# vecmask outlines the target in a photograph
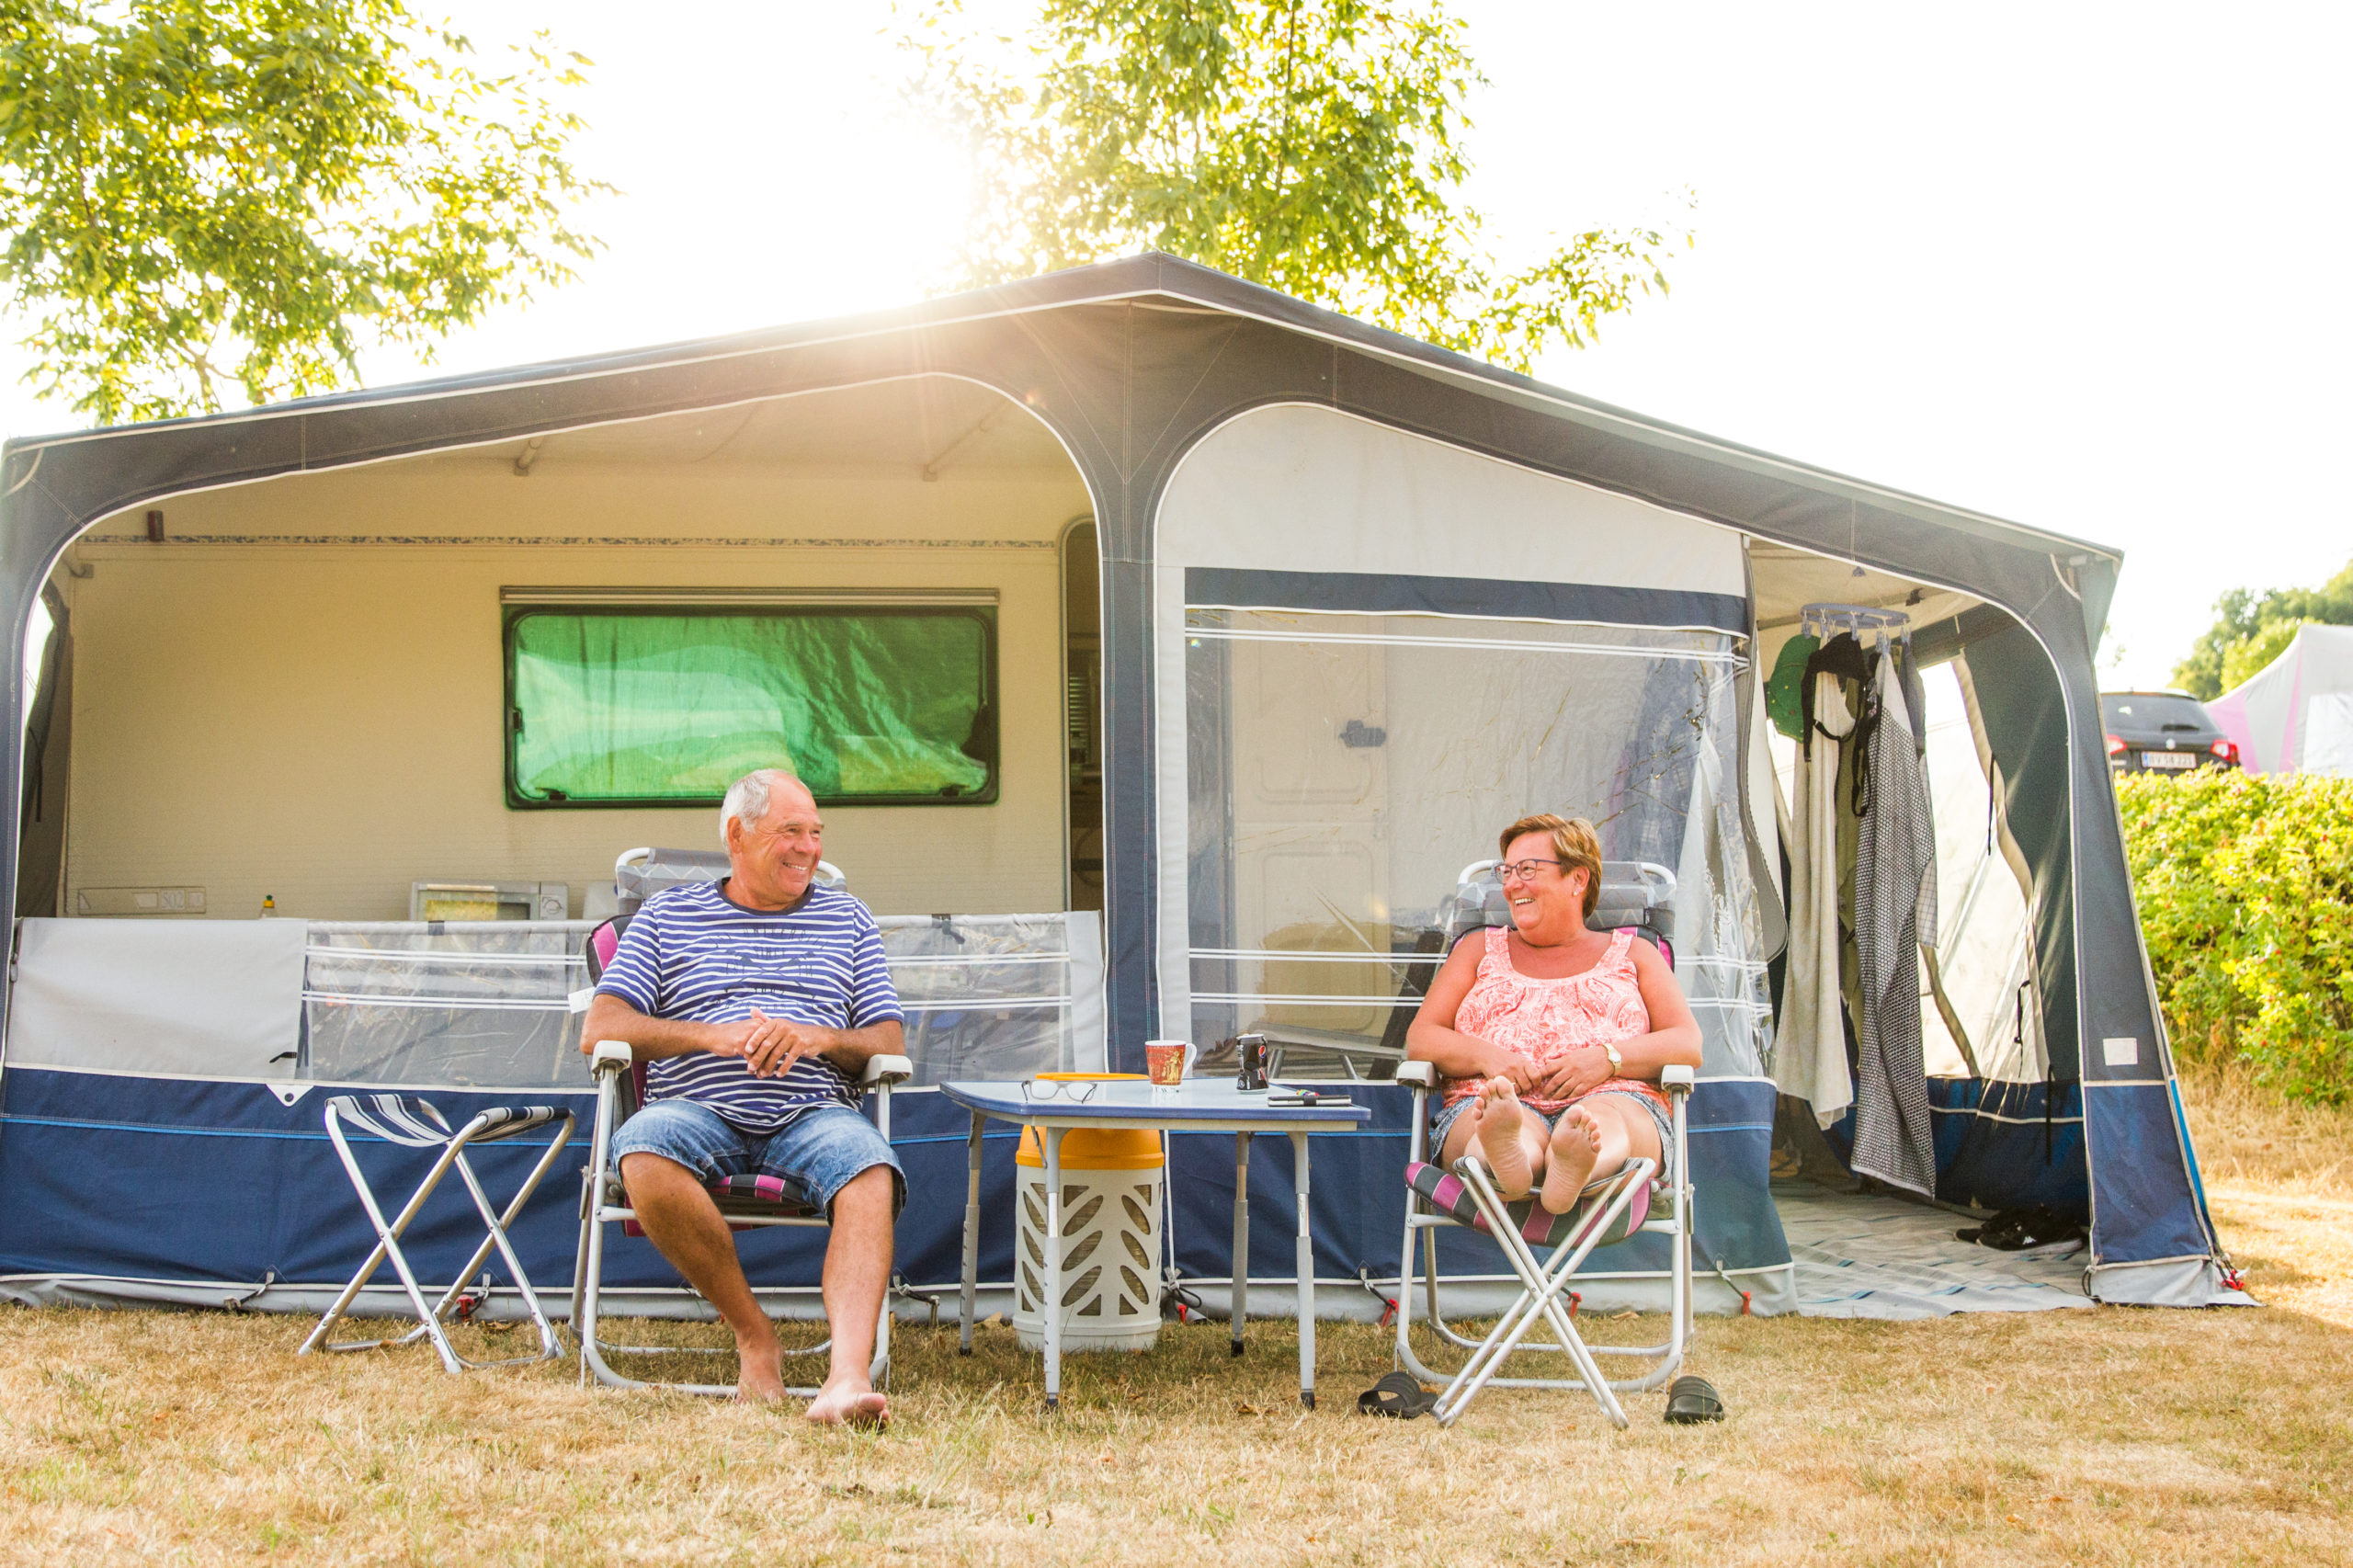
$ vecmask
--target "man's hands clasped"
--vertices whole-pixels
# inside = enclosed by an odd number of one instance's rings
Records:
[[[790,1073],[794,1065],[804,1057],[821,1055],[835,1045],[834,1032],[782,1019],[769,1018],[756,1009],[749,1019],[717,1027],[717,1038],[710,1049],[713,1054],[742,1057],[756,1077],[780,1077]]]

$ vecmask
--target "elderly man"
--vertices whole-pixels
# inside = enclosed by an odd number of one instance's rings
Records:
[[[723,1176],[767,1174],[787,1178],[831,1217],[822,1296],[832,1331],[829,1376],[806,1414],[818,1424],[877,1424],[887,1418],[886,1402],[869,1381],[875,1333],[892,1260],[894,1218],[904,1199],[904,1175],[889,1144],[858,1109],[858,1085],[869,1058],[903,1051],[902,1016],[871,913],[847,892],[813,883],[824,829],[812,794],[790,774],[768,769],[740,778],[725,795],[721,823],[732,869],[724,881],[670,889],[650,898],[624,935],[585,1018],[583,1051],[604,1040],[625,1040],[649,1066],[646,1106],[621,1126],[613,1144],[623,1181],[645,1233],[734,1330],[740,1358],[739,1399],[771,1400],[784,1396],[779,1339],[744,1275],[730,1232],[702,1183]]]

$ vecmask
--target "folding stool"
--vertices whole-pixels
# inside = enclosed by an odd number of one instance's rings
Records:
[[[332,1097],[324,1110],[325,1129],[378,1234],[378,1244],[298,1351],[351,1351],[409,1344],[427,1336],[450,1374],[469,1368],[516,1365],[553,1358],[563,1353],[560,1341],[506,1233],[566,1143],[575,1125],[570,1111],[548,1106],[484,1108],[453,1134],[438,1109],[423,1098],[381,1094]],[[454,1349],[441,1323],[494,1246],[540,1335],[539,1354],[475,1362],[461,1357]],[[486,1228],[485,1238],[438,1301],[429,1307],[399,1243],[410,1223],[451,1167],[456,1167]],[[389,1257],[419,1318],[419,1326],[397,1339],[324,1344],[325,1337],[385,1258]],[[346,1123],[365,1134],[402,1147],[440,1150],[439,1156],[395,1219],[388,1222],[349,1145]],[[503,1214],[495,1210],[464,1154],[469,1145],[512,1139],[560,1121],[560,1130]]]
[[[1692,1335],[1691,1295],[1692,1187],[1689,1174],[1687,1102],[1697,1078],[1691,1067],[1669,1067],[1660,1075],[1672,1109],[1672,1179],[1660,1180],[1656,1163],[1642,1158],[1588,1186],[1578,1206],[1563,1215],[1549,1214],[1532,1197],[1506,1204],[1474,1146],[1445,1171],[1427,1162],[1428,1100],[1438,1079],[1432,1063],[1413,1061],[1401,1066],[1396,1078],[1413,1090],[1414,1110],[1406,1178],[1409,1187],[1397,1301],[1395,1355],[1399,1363],[1422,1380],[1447,1382],[1434,1410],[1442,1425],[1450,1425],[1485,1386],[1588,1390],[1614,1426],[1630,1425],[1618,1393],[1645,1392],[1663,1385],[1678,1370]],[[1642,1346],[1587,1346],[1563,1301],[1575,1271],[1591,1253],[1640,1233],[1671,1237],[1671,1336],[1663,1344]],[[1436,1229],[1459,1224],[1486,1233],[1497,1243],[1522,1290],[1484,1338],[1475,1341],[1449,1326],[1439,1310]],[[1429,1324],[1443,1339],[1472,1353],[1451,1378],[1423,1364],[1409,1342],[1418,1240]],[[1553,1352],[1568,1358],[1574,1379],[1501,1377],[1496,1372],[1509,1356]],[[1597,1361],[1604,1357],[1654,1361],[1640,1376],[1609,1380]],[[1540,1319],[1552,1329],[1552,1340],[1527,1339]],[[1550,1257],[1539,1258],[1538,1247],[1552,1247]]]

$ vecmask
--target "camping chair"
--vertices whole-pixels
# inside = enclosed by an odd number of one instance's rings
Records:
[[[1447,1383],[1433,1410],[1442,1424],[1450,1426],[1485,1386],[1588,1390],[1613,1425],[1621,1429],[1630,1424],[1617,1393],[1646,1392],[1663,1385],[1677,1371],[1691,1337],[1691,1251],[1693,1188],[1689,1177],[1687,1102],[1697,1077],[1689,1066],[1667,1067],[1661,1078],[1672,1108],[1672,1181],[1659,1181],[1655,1162],[1642,1158],[1588,1186],[1578,1206],[1556,1217],[1532,1198],[1506,1204],[1474,1147],[1447,1172],[1428,1163],[1428,1108],[1438,1078],[1433,1063],[1416,1061],[1400,1066],[1396,1080],[1410,1086],[1414,1099],[1406,1180],[1409,1186],[1396,1306],[1396,1358],[1416,1378]],[[1589,1255],[1639,1233],[1671,1237],[1671,1324],[1667,1341],[1645,1346],[1587,1346],[1576,1331],[1572,1278]],[[1483,1340],[1472,1340],[1446,1323],[1439,1307],[1436,1231],[1457,1224],[1486,1233],[1497,1243],[1522,1290]],[[1472,1353],[1452,1378],[1422,1363],[1410,1339],[1418,1241],[1428,1324],[1441,1338]],[[1568,1358],[1574,1379],[1501,1377],[1497,1369],[1516,1353],[1558,1353]],[[1646,1359],[1655,1363],[1640,1376],[1612,1380],[1599,1367],[1598,1358]],[[1540,1317],[1552,1333],[1552,1340],[1527,1340]],[[1550,1258],[1539,1259],[1537,1248],[1552,1248]]]
[[[1674,900],[1677,885],[1676,872],[1653,861],[1602,861],[1601,888],[1587,927],[1597,932],[1631,928],[1656,948],[1673,968]],[[1469,931],[1489,926],[1508,927],[1511,924],[1496,874],[1497,859],[1472,861],[1459,873],[1456,891],[1441,908],[1447,949]]]
[[[486,1108],[453,1133],[438,1109],[425,1099],[381,1094],[334,1096],[324,1108],[325,1130],[378,1235],[374,1249],[297,1352],[346,1352],[406,1345],[429,1337],[447,1371],[538,1362],[561,1355],[561,1344],[506,1234],[572,1134],[575,1121],[569,1111],[543,1106]],[[453,1165],[471,1196],[488,1233],[439,1300],[429,1308],[399,1242],[424,1204]],[[469,1303],[464,1288],[496,1248],[540,1337],[538,1354],[481,1361],[469,1360],[456,1353],[442,1324],[444,1315]],[[418,1326],[399,1338],[326,1344],[324,1338],[388,1256],[418,1317]],[[396,1218],[388,1222],[350,1147],[347,1128],[406,1149],[439,1149],[439,1155]],[[494,1210],[464,1153],[470,1145],[511,1139],[559,1122],[562,1126],[504,1213]]]
[[[616,858],[614,892],[620,916],[632,915],[653,893],[676,886],[717,880],[730,873],[730,861],[723,851],[640,846],[625,850]],[[846,877],[837,865],[820,859],[813,880],[835,888],[846,887]]]
[[[1472,862],[1459,873],[1457,889],[1441,905],[1438,925],[1416,932],[1411,951],[1394,955],[1405,961],[1404,980],[1377,1040],[1365,1036],[1257,1020],[1249,1030],[1267,1039],[1269,1077],[1284,1078],[1289,1052],[1299,1051],[1330,1053],[1351,1081],[1391,1076],[1406,1056],[1406,1032],[1445,956],[1464,935],[1487,926],[1509,926],[1493,858]],[[1595,930],[1631,928],[1659,949],[1673,967],[1673,900],[1677,886],[1676,873],[1662,865],[1643,861],[1603,861],[1601,892],[1588,926]]]
[[[597,1336],[607,1225],[620,1222],[627,1234],[642,1235],[610,1151],[614,1132],[643,1103],[647,1065],[635,1061],[626,1042],[599,1041],[591,1058],[598,1096],[589,1165],[584,1170],[580,1243],[576,1256],[572,1322],[580,1346],[584,1381],[590,1373],[608,1387],[654,1387],[715,1396],[733,1395],[733,1385],[653,1381],[632,1379],[612,1369],[606,1358],[612,1353],[645,1356],[733,1354],[725,1348],[604,1345]],[[790,1183],[769,1176],[724,1177],[704,1185],[733,1231],[784,1227],[825,1228],[828,1217]],[[876,1056],[868,1062],[862,1086],[874,1100],[877,1128],[887,1141],[890,1135],[890,1089],[913,1076],[913,1063],[904,1056]],[[634,909],[596,926],[587,937],[585,952],[592,988],[612,958]],[[887,1294],[879,1318],[871,1378],[880,1384],[888,1373],[891,1312]],[[811,1348],[785,1350],[787,1356],[820,1356],[830,1350],[830,1338]],[[814,1397],[814,1388],[789,1389],[795,1397]],[[679,852],[658,851],[664,858]]]

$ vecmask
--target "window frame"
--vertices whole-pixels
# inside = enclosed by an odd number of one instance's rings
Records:
[[[815,796],[818,806],[961,807],[995,805],[1001,797],[1004,761],[997,604],[967,601],[910,602],[888,599],[821,601],[737,599],[709,603],[669,600],[651,593],[637,602],[621,603],[585,595],[576,602],[536,595],[502,605],[502,771],[506,807],[519,811],[699,809],[719,806],[723,794],[550,800],[528,795],[518,788],[517,749],[522,720],[517,694],[517,629],[525,619],[540,615],[684,619],[963,617],[980,627],[983,670],[982,711],[991,716],[987,732],[989,755],[980,760],[988,771],[983,787],[966,794],[826,794]]]

